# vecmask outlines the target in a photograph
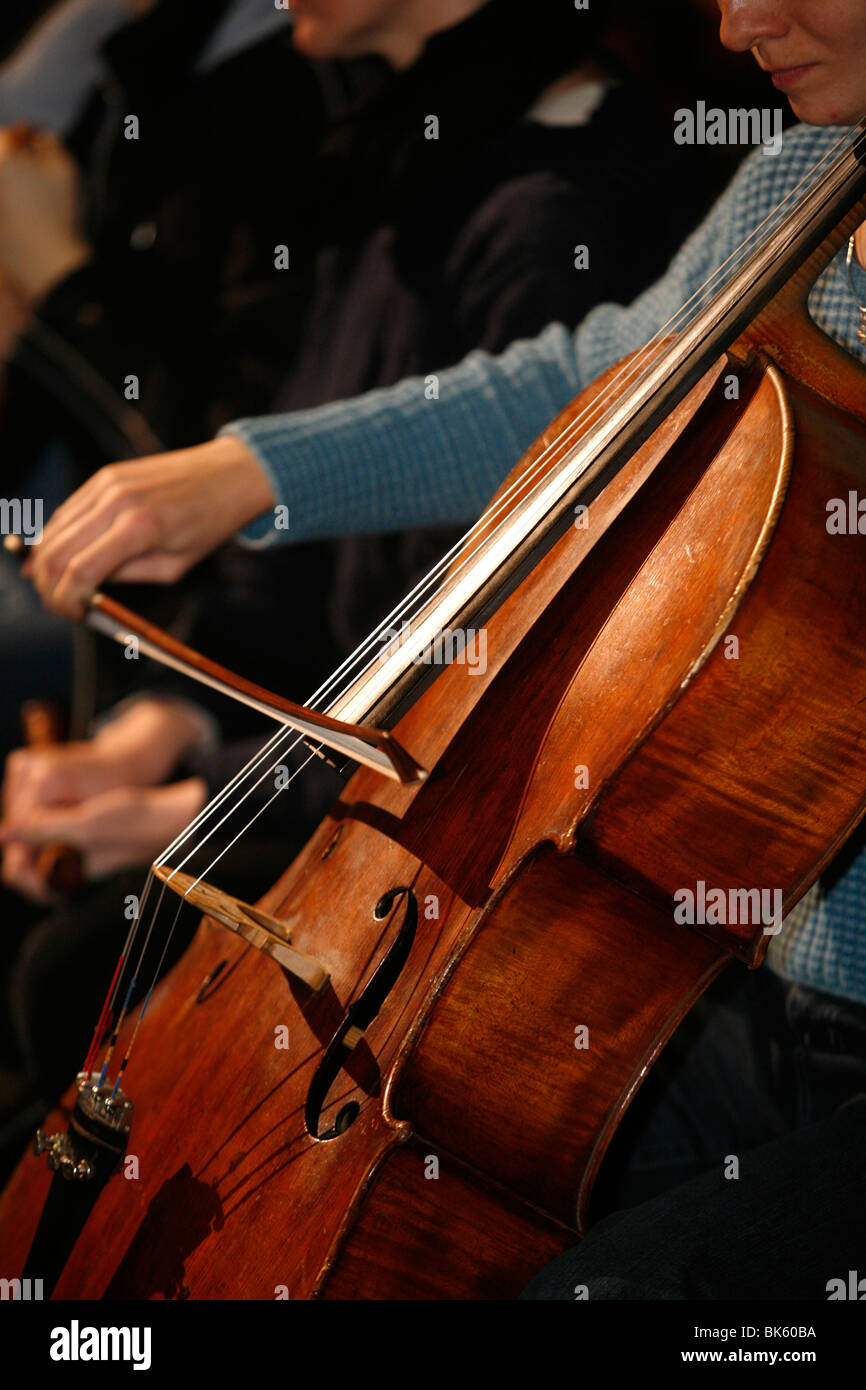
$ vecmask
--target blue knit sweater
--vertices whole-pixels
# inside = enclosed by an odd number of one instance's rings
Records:
[[[785,133],[782,152],[772,158],[759,149],[746,159],[727,190],[674,259],[664,277],[628,307],[606,303],[592,310],[574,333],[555,323],[535,339],[516,342],[499,357],[473,351],[460,365],[438,374],[438,395],[429,389],[429,378],[410,378],[394,387],[312,410],[235,422],[227,427],[253,450],[268,475],[277,500],[290,508],[289,530],[276,530],[270,514],[253,522],[240,537],[244,544],[263,547],[354,532],[384,531],[474,520],[518,458],[552,418],[604,369],[647,342],[768,215],[846,132],[800,125]],[[789,916],[781,934],[770,941],[770,966],[791,980],[866,1003],[866,850],[828,893],[818,883]],[[816,323],[854,355],[866,362],[866,347],[856,339],[860,316],[847,279],[842,251],[815,284],[808,307]],[[854,269],[858,300],[866,304],[866,274]]]

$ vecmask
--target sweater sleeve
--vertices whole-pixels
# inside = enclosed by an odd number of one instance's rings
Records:
[[[605,368],[646,343],[656,333],[673,331],[675,317],[692,295],[700,294],[761,217],[753,215],[766,204],[767,185],[792,187],[800,171],[798,159],[767,159],[759,149],[744,161],[731,184],[674,258],[664,276],[628,307],[605,303],[592,310],[574,332],[554,323],[535,338],[517,341],[498,357],[476,350],[456,366],[433,376],[408,378],[397,385],[315,409],[233,422],[221,431],[239,436],[255,455],[269,479],[277,502],[289,509],[288,526],[275,527],[271,513],[257,518],[238,536],[242,544],[259,548],[337,535],[472,522],[519,457],[555,415]]]

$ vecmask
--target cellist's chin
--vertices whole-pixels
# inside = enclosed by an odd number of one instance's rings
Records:
[[[801,122],[816,126],[838,126],[842,127],[855,126],[864,119],[864,110],[847,108],[836,102],[819,102],[790,98],[790,104],[795,117]]]
[[[819,126],[853,126],[866,119],[866,72],[859,83],[851,82],[846,84],[828,79],[822,64],[806,72],[793,89],[785,92],[793,112],[797,119],[808,124]]]

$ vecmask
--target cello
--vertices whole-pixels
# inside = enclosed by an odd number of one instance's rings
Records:
[[[0,1201],[3,1269],[43,1281],[56,1298],[512,1298],[539,1268],[582,1235],[591,1187],[615,1127],[672,1031],[709,983],[734,959],[756,968],[777,925],[760,914],[763,891],[789,911],[837,853],[866,811],[866,557],[857,530],[835,536],[827,528],[827,500],[866,492],[866,371],[811,323],[805,305],[813,282],[866,216],[866,135],[860,130],[728,272],[641,350],[601,376],[561,413],[511,473],[469,535],[397,616],[400,636],[366,644],[317,698],[325,712],[294,705],[228,675],[98,594],[89,619],[117,637],[132,633],[170,661],[271,710],[287,727],[153,867],[80,1078],[36,1139],[37,1154],[24,1158]],[[289,738],[297,758],[337,752],[361,765],[304,850],[256,906],[235,901],[188,861],[206,842],[203,828],[286,762]],[[192,946],[134,1010],[126,1006],[149,947],[159,957],[155,914],[178,895],[206,913]],[[444,633],[485,633],[484,666],[455,659],[434,673],[423,657]],[[674,903],[700,885],[737,909],[682,924]]]

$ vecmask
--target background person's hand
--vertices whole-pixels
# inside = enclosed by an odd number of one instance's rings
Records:
[[[105,579],[132,582],[172,583],[229,536],[275,503],[269,482],[252,452],[238,438],[228,435],[199,446],[109,466],[98,471],[53,514],[22,572],[33,580],[47,608],[75,620],[83,615],[88,599]]]
[[[0,267],[0,364],[5,363],[13,354],[19,337],[27,326],[32,316],[32,310],[30,302],[26,296]]]
[[[143,697],[109,720],[90,739],[40,747],[15,749],[7,758],[2,793],[4,811],[10,807],[72,803],[122,785],[154,785],[165,780],[202,733],[202,724],[184,701]]]
[[[184,703],[143,698],[105,725],[93,739],[46,747],[17,749],[7,757],[2,793],[3,820],[0,824],[3,881],[39,903],[56,901],[37,871],[39,845],[47,843],[70,843],[85,850],[85,872],[97,877],[105,862],[124,857],[124,818],[119,819],[116,837],[109,845],[101,819],[104,797],[110,792],[153,786],[167,778],[202,732],[200,722]],[[73,816],[80,807],[83,818],[72,839],[38,838],[51,822],[49,813],[60,810]],[[25,828],[38,837],[5,838],[4,831]],[[138,855],[140,847],[138,833],[128,836],[127,852]],[[89,831],[97,837],[92,844],[80,842]],[[198,811],[199,805],[178,828],[182,828]],[[151,817],[160,809],[149,803]],[[129,808],[124,802],[120,809],[128,817]]]
[[[54,134],[14,126],[0,129],[0,265],[30,304],[35,304],[60,280],[91,259],[92,252],[83,233],[80,204],[80,177],[77,164]]]
[[[35,851],[44,844],[63,843],[81,850],[85,879],[100,879],[126,868],[148,865],[186,827],[206,803],[206,784],[201,778],[192,778],[163,787],[120,787],[95,795],[71,807],[36,807],[13,818],[8,816],[0,826],[0,843],[4,848],[2,881],[37,903],[51,904],[55,899],[35,870]]]

